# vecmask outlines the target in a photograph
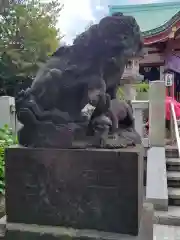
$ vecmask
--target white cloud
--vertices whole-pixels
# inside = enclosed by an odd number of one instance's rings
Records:
[[[64,41],[71,43],[74,37],[85,29],[86,26],[91,22],[95,20],[92,13],[90,6],[90,0],[76,0],[78,1],[72,0],[62,0],[60,1],[64,4],[64,8],[62,11],[61,16],[59,22],[59,26],[63,34],[65,34]]]
[[[120,5],[127,4],[140,4],[145,3],[162,2],[163,0],[75,0],[59,0],[60,2],[64,4],[64,8],[61,14],[61,16],[59,20],[59,27],[61,31],[65,36],[63,40],[67,43],[72,43],[72,41],[76,35],[83,31],[89,24],[90,23],[98,21],[101,18],[107,14],[108,14],[108,5],[117,4],[115,5],[122,4]],[[163,2],[171,1],[175,1],[173,0],[164,0],[165,1]],[[45,0],[48,1],[50,0]]]
[[[97,5],[96,8],[96,10],[100,11],[99,10],[101,11],[105,9],[105,7],[100,5]]]

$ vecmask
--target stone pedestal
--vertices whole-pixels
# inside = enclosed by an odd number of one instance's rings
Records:
[[[150,83],[149,96],[149,142],[151,147],[164,147],[165,145],[165,86],[164,81],[154,81]]]
[[[6,239],[20,240],[21,239],[66,239],[70,234],[73,239],[98,239],[92,234],[96,233],[101,235],[101,233],[126,234],[136,236],[138,235],[142,211],[143,191],[143,161],[141,147],[138,146],[133,148],[114,150],[107,150],[89,149],[83,150],[39,149],[35,149],[16,147],[8,149],[6,155],[6,201],[7,223],[7,232]],[[39,225],[35,231],[33,224]],[[47,236],[42,237],[41,231],[45,233]],[[85,231],[86,234],[77,235]],[[73,230],[73,235],[68,232]],[[22,225],[24,230],[22,232]]]
[[[124,96],[125,100],[131,100],[129,101],[134,100],[136,99],[137,92],[135,88],[130,82],[129,84],[125,84],[123,87]]]

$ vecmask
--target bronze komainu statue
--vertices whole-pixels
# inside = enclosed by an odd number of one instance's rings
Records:
[[[44,66],[39,71],[31,87],[25,91],[21,91],[16,98],[16,108],[18,120],[24,125],[18,134],[20,144],[24,146],[36,147],[71,148],[79,146],[114,147],[118,147],[136,143],[139,138],[132,126],[133,122],[132,112],[126,103],[116,99],[116,91],[126,64],[129,59],[142,55],[143,42],[140,30],[134,18],[129,16],[124,16],[120,13],[103,18],[99,23],[92,26],[76,38],[71,46],[65,46],[61,47],[52,55]],[[88,104],[94,105],[95,109],[90,120],[89,120],[82,115],[82,109]],[[128,131],[135,134],[137,138],[130,137],[124,134],[122,130],[130,128],[134,130]]]

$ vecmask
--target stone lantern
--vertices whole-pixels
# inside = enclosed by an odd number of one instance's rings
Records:
[[[125,70],[121,79],[121,84],[123,89],[124,95],[125,100],[129,101],[137,99],[136,98],[136,89],[134,85],[137,83],[142,81],[143,80],[143,76],[139,74],[139,59],[132,59],[127,62]]]

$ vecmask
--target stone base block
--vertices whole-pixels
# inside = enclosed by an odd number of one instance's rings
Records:
[[[153,240],[153,214],[154,212],[151,204],[145,204],[144,209],[142,215],[140,229],[138,236],[132,236],[124,234],[111,233],[93,230],[80,230],[69,228],[56,227],[44,226],[35,225],[21,224],[8,223],[6,227],[7,227],[6,236],[5,240],[22,240],[26,239],[31,240],[83,240],[146,240]]]
[[[76,234],[72,236],[70,231],[67,229],[62,229],[57,232],[58,231],[54,231],[54,233],[47,233],[43,231],[41,232],[34,232],[30,231],[18,230],[7,231],[5,239],[8,240],[26,240],[24,239],[31,240],[143,240],[145,239],[138,237],[140,236],[134,236],[118,234],[108,233],[101,233],[90,231],[83,234],[84,233],[78,234]],[[24,227],[23,224],[22,227]],[[38,226],[37,226],[38,228],[40,227]],[[153,238],[150,239],[153,240]]]
[[[65,228],[82,229],[89,229],[120,234],[138,235],[141,216],[142,212],[143,190],[143,160],[141,146],[131,148],[114,150],[86,149],[70,149],[66,150],[58,149],[46,149],[24,148],[19,147],[9,148],[6,153],[6,204],[7,222],[15,224],[21,223],[29,225],[35,224],[43,226],[52,227],[60,226]],[[18,239],[26,239],[26,238],[15,237],[19,234],[16,230],[13,240]],[[30,233],[31,237],[27,239],[42,239],[33,237],[35,233]],[[12,231],[8,234],[12,235]]]

